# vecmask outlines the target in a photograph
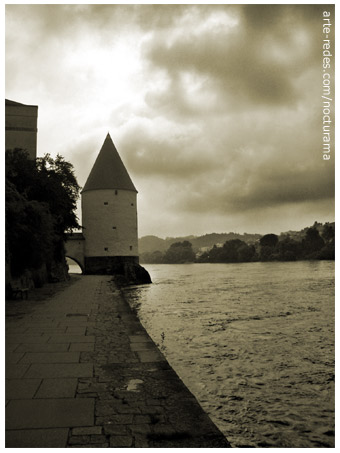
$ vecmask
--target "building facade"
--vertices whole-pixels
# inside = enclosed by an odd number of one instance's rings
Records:
[[[39,106],[27,105],[5,99],[5,146],[7,151],[8,150],[17,148],[27,150],[31,159],[35,159],[37,155],[37,129],[38,107]]]

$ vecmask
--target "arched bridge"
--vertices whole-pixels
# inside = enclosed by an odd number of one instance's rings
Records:
[[[71,233],[67,235],[67,239],[65,243],[65,255],[70,258],[74,260],[80,267],[83,273],[85,273],[85,264],[84,253],[85,239],[82,233]]]

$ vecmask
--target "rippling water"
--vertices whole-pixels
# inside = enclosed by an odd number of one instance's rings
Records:
[[[170,265],[146,265],[154,284],[126,289],[124,293],[149,333],[162,350],[169,362],[234,447],[334,447],[334,261],[315,262]]]

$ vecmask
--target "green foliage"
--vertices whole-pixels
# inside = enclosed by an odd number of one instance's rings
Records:
[[[304,257],[311,259],[317,259],[318,257],[318,252],[324,247],[325,243],[317,229],[313,227],[307,229],[305,236],[305,237],[302,242],[303,246],[303,253]]]
[[[17,276],[26,269],[37,269],[45,263],[48,268],[53,260],[60,262],[64,257],[63,242],[65,231],[79,227],[75,213],[76,203],[80,190],[73,172],[72,165],[59,156],[54,161],[49,155],[35,160],[30,160],[26,152],[17,149],[13,151],[6,151],[6,257],[10,263],[12,276]]]
[[[171,245],[164,255],[163,262],[171,264],[174,263],[186,263],[195,261],[195,254],[192,248],[192,244],[188,241],[184,241],[182,242],[177,242]]]
[[[277,245],[278,241],[278,236],[274,234],[266,234],[260,239],[260,243],[261,247],[269,247],[273,248]]]
[[[290,238],[288,235],[281,240],[277,243],[278,260],[283,261],[295,261],[301,256],[302,252],[302,243]]]
[[[146,263],[159,264],[163,263],[164,259],[164,253],[161,253],[163,252],[156,250],[158,251],[150,252],[146,252],[142,254],[141,254],[140,258],[141,262]]]
[[[202,254],[198,261],[201,262],[223,263],[240,262],[247,262],[255,260],[255,250],[254,246],[249,246],[243,241],[239,239],[234,239],[225,242],[223,247],[216,247],[216,245],[208,252]]]
[[[326,243],[333,241],[335,238],[335,230],[333,226],[328,223],[326,223],[323,227],[321,235],[323,239]]]
[[[145,263],[180,263],[184,262],[215,263],[247,262],[260,261],[292,261],[308,259],[335,260],[335,228],[332,224],[326,223],[321,230],[322,225],[316,222],[312,227],[306,228],[300,232],[292,232],[294,239],[288,234],[281,234],[280,238],[274,234],[267,234],[259,238],[257,244],[248,244],[238,238],[225,241],[222,247],[213,246],[210,250],[203,252],[195,261],[190,242],[186,240],[181,242],[179,241],[171,244],[166,253],[160,251],[150,252],[146,252],[141,255],[141,261]],[[322,231],[321,237],[319,231]]]
[[[295,261],[301,259],[334,259],[335,253],[334,226],[326,224],[322,230],[323,238],[320,235],[318,230],[314,226],[310,228],[306,229],[303,240],[297,240],[293,239],[288,235],[282,236],[281,241],[276,234],[265,234],[259,241],[258,246],[248,245],[239,239],[224,242],[223,247],[216,247],[216,245],[209,251],[202,254],[197,262],[218,262],[225,263],[232,262],[267,261]]]

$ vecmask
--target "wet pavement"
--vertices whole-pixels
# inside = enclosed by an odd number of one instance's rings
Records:
[[[42,297],[36,297],[38,290],[29,295],[29,300],[6,301],[6,447],[27,448],[57,448],[72,447],[76,448],[149,447],[208,447],[221,448],[230,447],[228,441],[210,419],[164,358],[122,296],[121,292],[108,276],[72,276],[70,283],[61,285],[59,292]]]

